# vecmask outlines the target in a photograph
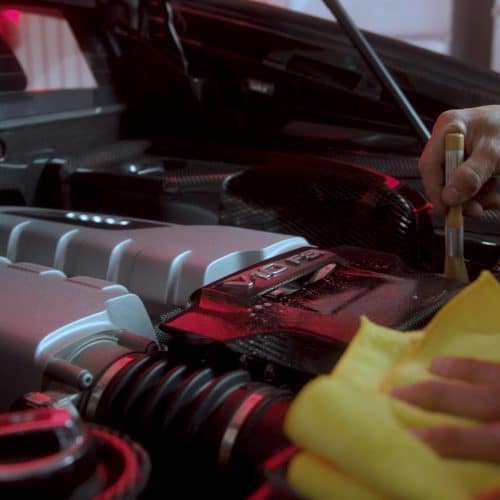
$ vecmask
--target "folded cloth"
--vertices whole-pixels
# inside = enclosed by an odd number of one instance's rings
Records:
[[[357,334],[331,374],[318,377],[305,386],[293,402],[285,420],[285,434],[302,449],[291,461],[287,471],[287,481],[301,497],[313,499],[387,499],[450,500],[471,499],[500,487],[500,465],[470,460],[444,459],[411,433],[411,429],[448,425],[479,425],[474,421],[445,414],[427,411],[390,397],[389,393],[393,388],[439,377],[428,372],[432,358],[447,356],[472,358],[500,363],[500,286],[490,273],[484,271],[480,277],[441,309],[424,331],[403,333],[376,325],[363,317]]]

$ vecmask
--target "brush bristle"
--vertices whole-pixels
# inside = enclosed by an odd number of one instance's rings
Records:
[[[455,257],[447,256],[445,259],[445,267],[444,274],[446,278],[455,280],[464,283],[468,283],[469,281],[468,272],[466,266],[465,261],[463,257]]]

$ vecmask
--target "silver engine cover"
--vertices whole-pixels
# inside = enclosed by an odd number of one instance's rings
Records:
[[[93,278],[83,277],[68,278],[60,271],[30,263],[11,264],[3,257],[0,261],[0,301],[2,308],[0,319],[0,410],[6,410],[13,401],[27,392],[40,389],[43,375],[49,362],[62,359],[70,363],[78,353],[77,344],[82,350],[86,344],[100,335],[100,352],[113,346],[113,357],[121,350],[115,348],[121,331],[130,331],[151,341],[156,341],[153,325],[142,302],[135,294],[131,294],[122,286]],[[102,336],[103,332],[117,332],[116,336],[110,335]]]
[[[187,226],[116,217],[70,212],[12,207],[0,208],[0,254],[13,262],[30,262],[54,268],[63,272],[68,276],[88,276],[121,284],[148,304],[185,305],[193,292],[203,286],[261,261],[291,250],[309,245],[304,238],[238,228],[219,226]]]

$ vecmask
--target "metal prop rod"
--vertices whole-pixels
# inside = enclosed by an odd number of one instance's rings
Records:
[[[384,88],[388,91],[400,109],[405,115],[420,141],[424,144],[429,140],[430,136],[429,131],[403,92],[373,48],[362,33],[357,27],[347,12],[338,0],[323,0],[324,3],[336,18],[338,22],[362,57],[367,64],[375,74]]]

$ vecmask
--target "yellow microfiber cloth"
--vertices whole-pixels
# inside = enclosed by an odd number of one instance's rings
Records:
[[[290,462],[287,472],[287,481],[300,496],[311,499],[369,500],[374,499],[456,500],[473,498],[500,487],[500,465],[475,461],[444,459],[411,433],[409,429],[448,425],[478,425],[474,421],[421,409],[388,396],[393,388],[439,377],[429,373],[430,362],[437,357],[459,356],[500,363],[500,286],[490,273],[484,271],[480,277],[442,308],[423,332],[402,333],[373,324],[363,317],[358,332],[332,373],[315,379],[305,386],[293,402],[285,420],[285,434],[302,449]]]

